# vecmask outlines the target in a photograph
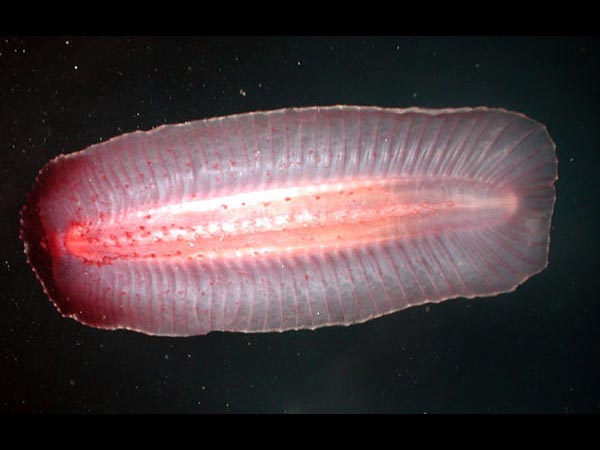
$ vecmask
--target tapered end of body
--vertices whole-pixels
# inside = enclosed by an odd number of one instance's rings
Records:
[[[38,174],[34,188],[28,195],[25,203],[21,210],[20,227],[20,238],[23,242],[27,261],[41,284],[45,292],[60,312],[64,315],[69,315],[70,311],[68,305],[60,295],[55,279],[53,271],[55,259],[60,257],[59,253],[60,241],[55,230],[52,225],[48,223],[45,217],[45,209],[48,205],[46,200],[50,199],[50,204],[54,203],[52,193],[52,186],[60,182],[55,173],[56,164],[64,157],[60,156],[47,164]]]
[[[80,161],[81,152],[70,155],[60,155],[46,164],[39,172],[34,186],[21,210],[20,227],[20,237],[24,244],[24,249],[28,262],[50,300],[63,316],[73,318],[82,323],[100,328],[113,329],[119,327],[98,303],[98,296],[91,293],[104,290],[98,284],[94,285],[87,276],[88,272],[93,266],[90,262],[72,255],[66,247],[66,233],[70,226],[83,220],[80,211],[86,206],[77,196],[83,191],[87,190],[91,185],[80,169],[88,163]],[[90,288],[84,295],[81,289],[82,285]]]

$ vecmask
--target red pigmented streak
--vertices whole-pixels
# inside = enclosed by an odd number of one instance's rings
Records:
[[[357,179],[324,184],[241,193],[224,197],[185,202],[131,212],[108,221],[101,220],[87,224],[72,224],[65,234],[64,245],[68,253],[96,264],[109,264],[116,259],[136,260],[149,258],[163,260],[203,258],[216,259],[245,258],[303,254],[307,255],[375,243],[454,231],[485,223],[509,218],[517,207],[517,199],[511,192],[472,194],[485,191],[474,183],[465,190],[463,181],[460,189],[447,186],[441,191],[435,179],[424,182],[398,179]]]

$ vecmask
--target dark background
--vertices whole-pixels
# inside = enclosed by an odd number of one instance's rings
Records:
[[[600,313],[598,264],[600,107],[600,41],[595,38],[247,38],[158,38],[0,37],[0,243],[0,412],[548,412],[561,413],[600,412]],[[524,113],[546,125],[557,144],[559,177],[548,268],[511,293],[491,298],[450,300],[437,305],[410,309],[360,325],[294,332],[259,334],[214,333],[192,338],[157,338],[125,331],[100,331],[60,317],[46,297],[27,264],[18,235],[19,211],[39,169],[50,159],[128,131],[201,118],[282,107],[347,104],[411,107],[499,106]]]

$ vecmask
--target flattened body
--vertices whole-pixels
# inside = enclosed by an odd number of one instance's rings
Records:
[[[129,133],[70,155],[57,157],[43,168],[23,210],[21,234],[29,261],[45,289],[61,313],[98,328],[125,328],[158,335],[194,335],[214,331],[279,331],[360,322],[414,305],[457,297],[479,297],[509,291],[546,266],[557,169],[554,145],[544,126],[518,113],[486,108],[448,110],[388,109],[369,107],[336,106],[260,112],[165,126],[146,132]]]

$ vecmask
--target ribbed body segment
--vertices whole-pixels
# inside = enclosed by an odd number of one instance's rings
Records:
[[[356,323],[411,306],[456,297],[484,296],[509,291],[546,266],[557,169],[554,145],[543,126],[521,114],[488,108],[434,110],[336,106],[259,112],[159,127],[150,131],[125,134],[70,155],[57,157],[43,168],[22,212],[21,234],[29,261],[46,291],[61,313],[93,326],[104,328],[126,328],[157,335],[194,335],[214,331],[274,331]]]

